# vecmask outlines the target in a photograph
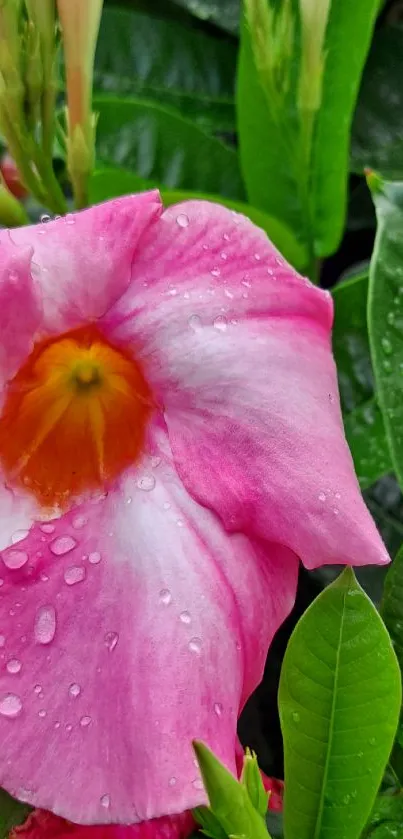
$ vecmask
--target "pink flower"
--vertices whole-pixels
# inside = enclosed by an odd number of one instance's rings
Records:
[[[182,815],[157,819],[132,826],[117,826],[113,825],[103,826],[81,826],[73,824],[51,813],[37,809],[30,815],[25,824],[14,830],[9,839],[187,839],[194,828],[195,824],[190,814],[186,813]]]
[[[384,563],[388,557],[359,491],[342,428],[335,368],[330,349],[331,297],[297,275],[282,259],[262,232],[241,216],[206,202],[191,202],[163,211],[157,192],[117,200],[46,224],[1,233],[0,328],[1,415],[0,420],[0,530],[2,558],[0,597],[0,784],[14,795],[78,823],[133,823],[185,811],[206,801],[190,744],[193,738],[204,741],[235,772],[236,721],[243,704],[261,679],[268,645],[295,600],[299,557],[309,569],[325,563]]]

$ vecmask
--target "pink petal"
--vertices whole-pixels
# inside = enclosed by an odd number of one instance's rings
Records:
[[[197,201],[171,207],[144,237],[133,267],[132,286],[104,320],[104,327],[115,340],[132,341],[141,351],[147,376],[163,405],[175,462],[180,475],[192,497],[217,512],[229,531],[240,531],[285,545],[300,556],[309,569],[327,563],[363,564],[388,562],[387,554],[361,496],[343,431],[335,367],[330,348],[332,305],[328,294],[312,286],[285,263],[261,231],[245,218],[216,205]]]
[[[49,812],[36,810],[29,817],[25,823],[11,834],[10,839],[71,839],[112,839],[186,839],[194,828],[194,822],[190,814],[186,813],[154,820],[131,826],[83,826],[72,824]]]
[[[14,795],[79,823],[132,823],[184,811],[204,802],[204,794],[191,746],[193,737],[208,743],[229,768],[235,771],[236,724],[241,707],[262,676],[266,652],[272,636],[294,603],[298,559],[286,548],[253,544],[241,534],[228,536],[213,513],[198,506],[186,493],[173,468],[164,430],[152,429],[150,456],[99,503],[87,503],[50,524],[34,527],[25,540],[2,554],[4,584],[0,590],[1,671],[0,676],[0,785]]]
[[[129,284],[131,267],[139,241],[147,228],[162,212],[158,191],[137,195],[119,198],[78,213],[68,215],[47,223],[13,230],[11,235],[15,244],[32,247],[32,272],[37,282],[43,300],[44,314],[44,331],[52,333],[63,332],[99,317],[115,302]]]
[[[32,247],[17,247],[12,241],[8,231],[1,231],[0,237],[0,410],[2,401],[1,392],[5,382],[14,376],[20,365],[32,349],[32,338],[41,321],[41,306],[32,279],[30,270],[32,253]]]

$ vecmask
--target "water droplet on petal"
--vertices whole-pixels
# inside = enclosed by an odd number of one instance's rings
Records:
[[[21,713],[22,709],[22,701],[18,695],[10,693],[6,693],[0,700],[0,714],[5,717],[11,718],[15,718]]]
[[[22,665],[21,661],[17,660],[19,659],[13,658],[15,659],[11,659],[7,662],[6,667],[7,671],[11,674],[17,674],[21,671]]]
[[[87,523],[87,520],[85,516],[80,515],[76,517],[75,517],[72,523],[73,528],[76,529],[80,529],[84,527]]]
[[[145,475],[137,480],[137,486],[140,490],[148,492],[154,489],[156,482],[154,476],[150,475],[151,476]]]
[[[223,316],[218,316],[214,319],[213,324],[214,328],[220,331],[224,332],[227,328],[227,319]]]
[[[119,636],[117,632],[111,632],[113,631],[106,633],[105,637],[104,638],[104,642],[109,651],[111,652],[116,648],[119,638]]]
[[[38,713],[38,715],[41,719],[42,718],[46,717],[47,713],[45,709],[40,709]]]
[[[189,218],[186,214],[182,213],[181,213],[176,217],[176,221],[179,227],[184,228],[186,228],[189,224]]]
[[[93,565],[99,564],[101,560],[101,555],[100,553],[95,551],[90,553],[88,559],[89,563]]]
[[[0,648],[4,647],[6,642],[6,638],[2,633],[0,636]]]
[[[214,277],[219,277],[221,273],[219,268],[218,267],[214,267],[211,271],[211,275]]]
[[[34,686],[34,693],[38,695],[39,694],[42,692],[42,686],[38,684]]]
[[[177,782],[177,778],[173,776],[169,779],[169,786],[171,787],[175,786]]]
[[[202,321],[198,314],[194,314],[189,317],[188,322],[190,328],[194,331],[199,331],[202,327]]]
[[[223,707],[221,703],[215,703],[214,706],[214,710],[215,714],[219,717],[222,715],[223,711]]]
[[[50,221],[51,220],[51,216],[47,214],[42,214],[40,217],[40,222],[42,223],[46,223]]]
[[[86,571],[85,567],[81,566],[72,566],[64,571],[64,579],[67,585],[71,586],[83,581],[86,576]]]
[[[150,460],[151,466],[152,468],[156,468],[160,465],[161,461],[161,458],[158,456],[151,456]]]
[[[81,686],[76,683],[72,683],[69,687],[68,691],[70,696],[74,698],[76,698],[80,695],[81,691]]]
[[[227,253],[223,252],[221,252],[220,256],[223,261],[227,260],[228,256],[227,258]]]
[[[80,726],[84,728],[89,726],[91,724],[92,720],[93,719],[89,716],[82,716],[80,720]]]
[[[193,787],[198,790],[203,790],[204,788],[202,780],[200,778],[196,778],[192,783]]]
[[[179,616],[182,623],[186,624],[190,624],[191,622],[191,616],[189,612],[187,611],[183,611]]]
[[[3,561],[7,568],[11,570],[16,570],[21,568],[27,563],[29,558],[27,553],[24,551],[13,550],[9,550],[1,556]]]
[[[4,579],[2,578],[0,578],[0,587],[4,585]]]
[[[61,556],[66,554],[74,549],[77,545],[76,540],[69,536],[60,536],[55,539],[49,546],[52,553],[57,556]]]
[[[39,608],[36,614],[34,632],[35,638],[37,642],[45,645],[51,643],[55,635],[56,629],[56,612],[53,606],[49,605],[46,605]]]
[[[199,654],[201,653],[202,646],[202,642],[200,638],[196,637],[195,637],[191,639],[189,643],[189,647],[190,651],[194,653]]]
[[[261,258],[260,255],[257,253],[254,254],[254,258],[256,261],[260,261]],[[282,262],[278,263],[281,264],[281,263]]]
[[[172,601],[172,597],[171,592],[167,589],[162,589],[159,594],[159,598],[161,603],[165,605],[169,605]]]
[[[107,809],[110,807],[111,800],[109,794],[105,794],[101,796],[100,800],[101,806]]]
[[[55,529],[55,525],[54,525],[50,523],[44,523],[40,525],[40,530],[44,533],[48,534],[52,534],[53,533]]]

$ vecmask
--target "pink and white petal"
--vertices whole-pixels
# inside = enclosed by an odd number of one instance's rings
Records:
[[[270,639],[293,605],[297,581],[298,559],[286,548],[253,544],[240,534],[228,536],[213,513],[198,506],[185,491],[172,465],[165,430],[152,430],[150,458],[123,478],[120,485],[97,503],[88,503],[52,523],[34,527],[23,542],[3,553],[4,583],[0,591],[0,631],[2,638],[0,685],[0,784],[14,795],[78,823],[133,823],[185,811],[205,801],[190,742],[195,737],[209,744],[228,767],[235,771],[236,723],[241,706],[261,678]]]
[[[286,545],[310,568],[327,563],[363,564],[388,562],[387,554],[361,496],[343,430],[335,368],[330,345],[332,306],[329,295],[311,285],[284,262],[262,231],[246,219],[218,206],[203,202],[190,202],[170,208],[145,236],[133,266],[132,284],[103,322],[104,328],[114,340],[131,343],[142,357],[146,375],[164,407],[173,455],[181,477],[192,496],[218,513],[228,531],[238,531]]]
[[[116,199],[80,212],[64,216],[44,224],[15,229],[11,234],[14,242],[20,246],[29,246],[32,250],[32,270],[41,292],[44,312],[43,327],[46,334],[66,331],[99,317],[116,301],[129,285],[132,262],[139,243],[146,230],[161,215],[162,209],[158,190]]]
[[[2,401],[1,392],[5,382],[14,376],[20,365],[32,349],[32,339],[41,322],[42,313],[39,298],[31,274],[31,267],[32,247],[17,247],[12,241],[8,231],[2,231],[0,235],[0,410]]]

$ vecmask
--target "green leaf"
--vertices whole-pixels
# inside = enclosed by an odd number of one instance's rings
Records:
[[[331,0],[326,26],[326,16],[320,15],[320,4],[310,4],[314,9],[309,38],[304,37],[300,19],[295,14],[295,6],[285,2],[278,4],[269,0],[269,6],[274,12],[274,21],[279,21],[287,6],[293,9],[294,18],[288,28],[292,44],[287,53],[282,24],[274,25],[262,34],[263,24],[256,24],[255,54],[252,28],[244,25],[241,30],[241,46],[238,74],[237,97],[241,163],[249,200],[253,204],[277,216],[290,226],[306,246],[312,258],[327,256],[337,249],[345,224],[349,159],[350,129],[359,84],[380,0]],[[267,64],[274,63],[273,82],[268,81],[262,70],[258,73],[256,61],[256,46],[264,37],[267,43]],[[255,8],[263,8],[265,4],[244,0]],[[312,69],[310,56],[316,56],[316,65]],[[346,43],[354,43],[354,50],[345,49]],[[320,18],[325,21],[325,26],[320,26]],[[276,80],[283,79],[282,87]]]
[[[238,781],[203,743],[194,740],[193,745],[210,803],[210,809],[228,836],[243,836],[247,839],[269,839],[264,820],[254,808],[245,787]]]
[[[385,795],[379,796],[376,800],[369,822],[363,835],[363,839],[401,839],[403,836],[403,795],[402,793],[395,795]]]
[[[388,571],[385,580],[381,611],[385,624],[391,637],[401,670],[403,673],[403,548],[401,548]],[[398,735],[391,758],[391,763],[399,778],[403,786],[403,742],[401,737],[403,730],[403,715],[401,716]]]
[[[105,8],[102,18],[95,62],[94,84],[96,90],[119,95],[133,95],[175,107],[189,118],[196,120],[215,130],[235,131],[234,88],[235,84],[236,46],[232,40],[210,36],[168,20],[161,20],[131,11]]]
[[[371,262],[368,307],[368,326],[372,359],[377,390],[377,397],[382,412],[393,464],[401,486],[403,486],[403,281],[403,183],[384,182],[381,188],[374,196],[378,224],[374,249]]]
[[[26,819],[31,809],[28,805],[22,803],[13,798],[9,795],[4,790],[0,789],[0,839],[5,839],[13,828],[23,823]]]
[[[219,140],[207,134],[196,125],[174,111],[154,103],[132,98],[122,99],[105,96],[95,96],[93,109],[100,114],[97,129],[97,156],[102,163],[117,165],[134,170],[140,177],[157,181],[167,187],[219,193],[226,197],[243,200],[244,192],[236,151],[226,146]]]
[[[174,0],[174,2],[183,7],[201,19],[215,24],[224,30],[235,34],[238,31],[240,10],[240,0]]]
[[[337,285],[333,291],[335,307],[335,318],[333,332],[333,348],[337,366],[345,432],[352,454],[357,475],[362,489],[369,487],[383,475],[392,470],[392,465],[382,416],[374,396],[373,378],[366,320],[366,314],[368,287],[368,276],[365,272]]]
[[[351,170],[360,173],[367,166],[379,171],[386,177],[393,179],[403,178],[403,145],[402,141],[403,123],[403,28],[389,26],[381,29],[375,35],[363,77],[352,131]]]
[[[164,204],[168,206],[186,200],[198,199],[214,201],[249,217],[253,223],[262,228],[287,260],[298,269],[304,269],[304,252],[289,229],[275,218],[269,216],[260,210],[242,202],[226,199],[219,195],[191,191],[177,190],[167,190],[161,187],[161,193]],[[90,185],[90,197],[91,203],[97,203],[121,195],[152,188],[159,184],[138,177],[134,173],[115,167],[106,167],[95,172]]]
[[[287,839],[357,839],[369,816],[393,742],[401,704],[401,681],[398,663],[385,627],[377,611],[354,577],[352,569],[346,568],[333,584],[323,591],[302,617],[292,635],[286,651],[280,679],[279,704],[285,756],[285,783],[284,828]]]

